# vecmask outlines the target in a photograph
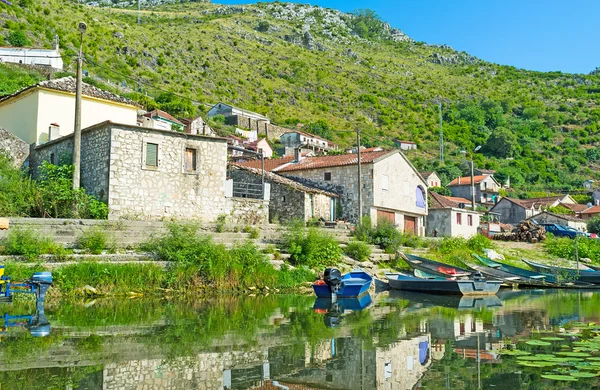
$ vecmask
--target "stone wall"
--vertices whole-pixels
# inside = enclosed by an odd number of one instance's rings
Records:
[[[14,166],[19,167],[23,166],[27,159],[29,155],[29,145],[24,141],[20,139],[5,129],[0,126],[0,152],[5,151],[12,160],[13,160]]]
[[[231,125],[249,129],[253,130],[257,130],[258,136],[261,137],[261,136],[273,141],[278,141],[282,134],[293,130],[286,128],[280,127],[264,121],[258,121],[254,119],[244,116],[238,115],[235,115],[227,117],[227,123]]]

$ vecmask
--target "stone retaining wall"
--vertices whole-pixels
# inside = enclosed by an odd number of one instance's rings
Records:
[[[279,141],[280,137],[285,133],[289,132],[293,130],[268,123],[264,121],[258,121],[254,119],[244,116],[238,115],[235,115],[227,117],[227,123],[231,125],[252,130],[256,130],[259,137],[262,136],[270,140],[275,141]]]
[[[15,136],[4,128],[0,127],[0,152],[6,152],[11,159],[16,167],[20,167],[24,164],[27,159],[29,155],[29,146],[26,142]]]

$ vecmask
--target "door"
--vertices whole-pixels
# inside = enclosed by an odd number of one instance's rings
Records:
[[[416,228],[416,217],[405,216],[404,219],[404,233],[407,234],[412,234],[417,235]]]
[[[395,224],[395,213],[381,210],[377,210],[377,220],[384,219],[389,221],[393,223],[391,224]]]

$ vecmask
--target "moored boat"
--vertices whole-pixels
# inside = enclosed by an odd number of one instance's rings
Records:
[[[548,273],[556,276],[559,280],[562,279],[565,281],[577,281],[595,284],[600,284],[600,271],[588,270],[580,270],[569,268],[558,267],[539,263],[524,259],[520,259],[534,270],[539,272]]]
[[[352,271],[342,276],[339,270],[332,268],[325,269],[324,279],[318,281],[313,284],[313,289],[318,298],[329,298],[333,296],[341,298],[347,298],[358,297],[367,293],[371,285],[373,278],[367,273],[361,270]]]
[[[449,277],[458,278],[471,276],[471,272],[467,270],[457,267],[409,254],[402,254],[405,260],[411,268],[423,271],[431,274],[448,278]]]
[[[554,287],[554,284],[545,281],[544,278],[538,279],[522,276],[499,269],[481,265],[474,264],[469,262],[465,262],[470,268],[482,274],[487,277],[498,279],[509,285],[517,285],[523,287]]]
[[[459,280],[445,279],[423,279],[404,273],[386,273],[386,277],[392,289],[440,294],[473,295],[492,295],[497,293],[503,281],[494,280],[476,279]]]
[[[544,280],[550,283],[556,282],[556,276],[549,274],[536,272],[503,263],[490,259],[486,257],[473,254],[474,257],[484,265],[488,267],[497,269],[517,275],[523,277],[540,280]]]

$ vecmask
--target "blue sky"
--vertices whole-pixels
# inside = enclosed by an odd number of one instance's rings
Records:
[[[359,8],[370,8],[377,12],[383,20],[400,29],[415,40],[430,43],[447,44],[458,50],[465,51],[487,61],[526,69],[544,71],[560,71],[572,73],[587,73],[600,66],[600,1],[596,0],[385,0],[360,1],[356,0],[314,0],[298,2],[343,10],[349,12]],[[253,3],[256,1],[232,0],[213,0],[214,3],[229,4]]]

